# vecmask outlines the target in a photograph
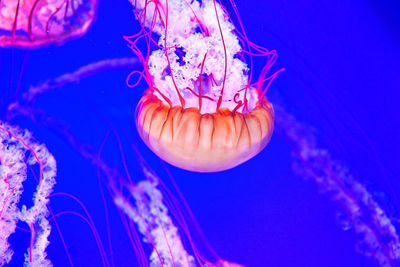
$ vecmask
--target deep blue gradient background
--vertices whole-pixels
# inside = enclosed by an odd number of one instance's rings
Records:
[[[342,162],[358,180],[362,182],[391,216],[399,216],[395,200],[399,188],[400,130],[399,122],[400,42],[400,4],[388,1],[281,1],[236,1],[250,40],[267,48],[277,50],[279,57],[274,69],[286,68],[267,93],[272,102],[278,102],[303,123],[312,127],[320,147],[328,149],[334,158]],[[249,266],[376,266],[373,261],[356,252],[356,242],[361,239],[352,230],[342,231],[337,214],[340,209],[312,182],[292,174],[291,149],[282,137],[275,134],[267,148],[253,159],[234,169],[214,174],[192,173],[167,165],[183,193],[211,245],[222,258]],[[136,157],[129,146],[126,135],[132,140],[143,156],[163,179],[167,178],[163,165],[145,146],[137,135],[134,123],[134,109],[146,86],[143,82],[136,88],[126,88],[125,81],[130,69],[99,74],[41,96],[34,106],[67,125],[74,136],[82,142],[98,149],[109,127],[103,118],[110,120],[121,136],[131,173],[136,178],[141,179]],[[2,116],[9,97],[8,91],[10,78],[15,89],[22,64],[26,59],[21,88],[25,92],[30,86],[75,70],[82,66],[102,59],[133,56],[122,36],[136,33],[140,30],[128,1],[116,0],[99,2],[98,18],[86,36],[63,45],[28,51],[1,49],[0,82]],[[61,137],[51,130],[22,116],[12,118],[11,123],[31,130],[39,141],[44,143],[55,156],[58,164],[57,192],[68,192],[78,197],[87,206],[106,245],[105,216],[96,176],[96,169],[89,164]],[[66,215],[58,219],[75,266],[101,266],[101,261],[89,227],[79,218]],[[136,266],[135,257],[111,200],[106,196],[110,211],[112,240],[116,266]],[[69,266],[57,232],[53,231],[47,253],[56,266]],[[29,243],[29,234],[19,232],[10,239],[17,251],[13,265],[18,266]],[[121,167],[119,151],[113,135],[102,152],[106,160],[112,165]],[[55,196],[50,202],[56,212],[67,210],[81,211],[72,200]],[[254,71],[257,76],[265,62],[261,60],[256,62]],[[35,183],[27,181],[25,188],[33,188]],[[28,202],[31,196],[28,189],[24,201]]]

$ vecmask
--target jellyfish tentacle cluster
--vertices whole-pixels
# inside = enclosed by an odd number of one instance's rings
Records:
[[[135,201],[135,204],[129,202],[128,199],[117,195],[114,199],[115,204],[133,221],[137,224],[138,230],[142,233],[144,242],[152,244],[153,250],[150,256],[150,266],[158,266],[161,264],[165,266],[196,266],[194,257],[188,254],[184,247],[178,232],[178,228],[174,225],[168,214],[168,210],[163,201],[163,197],[161,193],[157,188],[157,177],[154,177],[149,171],[143,170],[149,180],[142,181],[134,186],[130,186],[128,190]]]
[[[56,163],[54,157],[50,154],[45,146],[37,143],[33,139],[28,131],[23,131],[16,127],[12,127],[0,121],[0,267],[11,261],[13,255],[13,251],[8,242],[8,237],[14,233],[18,222],[19,221],[25,222],[29,228],[31,233],[31,238],[30,245],[25,256],[25,266],[52,266],[51,262],[46,257],[46,248],[49,243],[48,238],[51,228],[48,218],[50,214],[48,206],[49,198],[55,184],[56,170]],[[23,191],[23,183],[27,177],[27,166],[38,164],[40,169],[37,188],[33,200],[33,204],[30,208],[24,204],[20,210],[18,207]],[[30,154],[27,159],[26,154],[28,151]]]
[[[343,164],[332,157],[329,151],[318,146],[318,144],[308,128],[300,123],[280,105],[276,105],[277,117],[276,128],[287,140],[292,147],[292,154],[294,161],[293,168],[295,173],[303,177],[314,181],[321,191],[329,195],[333,202],[338,204],[343,230],[348,230],[352,229],[360,238],[356,245],[358,252],[375,259],[379,266],[399,266],[400,260],[400,237],[395,222],[391,220],[390,216],[367,189]]]
[[[156,1],[131,1],[135,8],[136,15],[143,28],[143,36],[149,38],[148,43],[155,42],[159,49],[141,56],[145,66],[144,75],[149,87],[138,105],[136,123],[141,137],[153,152],[166,161],[181,168],[193,171],[210,172],[225,170],[236,166],[255,156],[265,147],[272,135],[274,115],[272,105],[265,97],[265,91],[250,85],[251,71],[245,62],[240,38],[236,35],[236,30],[225,10],[218,2],[213,0],[197,1],[174,0]],[[264,54],[270,57],[267,70],[275,60],[275,52],[268,52]],[[136,40],[128,39],[137,54]],[[159,37],[157,42],[151,38],[152,32]],[[262,85],[263,77],[258,84]]]

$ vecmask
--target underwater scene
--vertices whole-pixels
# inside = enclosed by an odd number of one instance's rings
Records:
[[[393,1],[330,1],[180,0],[1,0],[0,5],[0,266],[170,266],[351,267],[400,266],[400,113],[399,109],[400,59],[400,3]]]

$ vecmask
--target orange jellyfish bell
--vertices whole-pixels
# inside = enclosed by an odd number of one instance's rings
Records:
[[[141,137],[148,147],[161,158],[171,164],[186,170],[201,172],[215,172],[232,168],[248,160],[260,152],[268,143],[272,135],[274,114],[271,103],[264,99],[257,104],[250,112],[244,113],[223,108],[217,112],[201,114],[198,108],[183,108],[179,106],[170,107],[155,96],[151,90],[147,90],[141,99],[137,109],[136,123]]]
[[[140,0],[131,1],[135,8],[136,15],[142,26],[142,34],[126,37],[134,53],[140,57],[144,64],[144,70],[140,75],[146,79],[149,86],[140,101],[136,110],[136,123],[139,134],[148,147],[161,158],[171,164],[186,170],[201,172],[215,172],[232,168],[248,160],[260,152],[268,143],[272,135],[274,115],[272,106],[265,96],[266,90],[278,72],[265,79],[267,72],[276,59],[275,51],[269,51],[248,41],[244,31],[240,32],[234,27],[224,8],[215,0],[190,1],[180,0],[164,0],[156,1]],[[244,60],[256,54],[267,57],[267,63],[258,82],[254,85],[250,84],[252,73]],[[148,47],[155,42],[159,49],[150,53],[142,53],[135,43],[141,38],[146,39]],[[159,35],[158,42],[152,38],[153,34]],[[266,88],[262,89],[264,81],[268,81]],[[242,48],[241,44],[245,45],[246,49]]]

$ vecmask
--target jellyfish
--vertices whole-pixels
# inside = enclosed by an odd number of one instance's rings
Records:
[[[360,68],[351,68],[351,75],[343,71],[357,62],[353,55],[369,52],[368,45],[383,45],[382,36],[364,35],[372,40],[365,43],[352,43],[352,35],[346,36],[346,46],[339,46],[343,40],[326,39],[332,29],[348,33],[349,25],[340,28],[340,21],[334,21],[335,27],[326,27],[326,6],[316,15],[309,6],[285,6],[282,2],[250,1],[238,8],[244,16],[243,25],[252,30],[247,33],[252,40],[278,48],[287,72],[268,89],[268,99],[274,106],[274,133],[267,148],[251,159],[223,172],[191,172],[166,164],[151,152],[136,131],[135,108],[148,84],[132,82],[135,75],[141,75],[140,54],[133,58],[122,35],[143,30],[134,19],[130,3],[104,3],[103,15],[98,17],[98,24],[108,27],[96,28],[98,41],[76,40],[83,52],[79,53],[68,46],[31,51],[29,57],[35,68],[46,73],[44,79],[36,72],[25,74],[20,97],[8,110],[7,116],[2,116],[3,125],[18,125],[20,129],[28,129],[40,143],[44,143],[57,162],[57,183],[48,198],[53,215],[49,212],[46,218],[51,226],[45,257],[55,265],[139,266],[176,264],[178,259],[186,265],[193,263],[200,266],[235,266],[231,261],[247,266],[397,266],[399,257],[398,216],[396,209],[396,176],[387,178],[380,172],[369,172],[378,162],[375,157],[370,158],[373,149],[366,145],[354,121],[328,93],[339,93],[342,101],[355,93],[359,102],[366,97],[375,108],[378,94],[386,94],[389,90],[375,90],[373,94],[364,94],[368,84],[385,83],[380,79],[399,68],[375,68],[371,76],[364,80]],[[14,253],[10,264],[24,262],[31,240],[29,225],[25,221],[17,223],[16,232],[7,238]],[[395,122],[387,132],[383,125],[395,117],[388,107],[396,101],[390,99],[373,112],[386,114],[378,119],[367,111],[366,122],[374,127],[374,133],[386,134],[391,147],[395,144]],[[20,203],[29,208],[37,185],[29,167],[38,175],[39,165],[24,147],[28,177],[23,184],[24,190]],[[301,26],[303,7],[310,11],[305,18],[319,17],[319,24],[310,20],[306,31],[297,31]],[[150,42],[137,46],[146,60],[148,45],[160,50],[159,42]],[[61,58],[62,66],[52,68],[43,63],[55,55]],[[342,49],[331,49],[320,59],[317,48],[327,41],[328,49],[337,46]],[[257,62],[263,57],[254,57],[253,70],[261,72],[265,62]],[[6,50],[1,50],[2,71],[9,63]],[[302,58],[303,50],[311,50],[319,56]],[[317,80],[316,73],[327,68],[332,72]],[[139,70],[130,76],[128,84],[136,87],[126,88],[125,79],[133,68]],[[391,184],[380,191],[372,181]],[[357,27],[357,34],[374,28],[367,25]],[[348,132],[357,135],[354,142],[345,142]],[[102,37],[117,34],[118,38],[101,42]],[[377,63],[385,57],[369,57],[368,62]],[[319,61],[318,70],[311,70],[303,66],[312,66]],[[351,92],[346,90],[351,82],[350,76],[355,77]],[[292,37],[298,44],[283,45]],[[10,144],[21,147],[21,143],[12,138]],[[10,140],[10,135],[1,131],[3,139]],[[185,202],[175,202],[181,195],[185,195]],[[363,6],[357,5],[351,11],[361,11]],[[230,15],[235,5],[227,5]],[[345,58],[351,61],[345,64],[339,61]],[[9,77],[0,72],[2,81]],[[360,49],[345,50],[353,45]],[[374,53],[387,53],[387,48]],[[198,223],[193,225],[191,213]],[[209,243],[218,256],[209,250]],[[207,238],[205,243],[199,227]],[[397,169],[384,160],[386,166]],[[314,31],[321,26],[325,31]],[[397,52],[390,55],[396,60]],[[325,119],[316,120],[320,114]],[[392,88],[388,81],[385,86]]]
[[[87,32],[94,19],[97,5],[97,1],[79,1],[73,0],[45,1],[30,0],[26,1],[18,0],[5,0],[0,2],[0,47],[20,47],[29,48],[41,46],[53,43],[62,44],[68,39],[80,37]]]
[[[0,86],[4,89],[8,86],[8,90],[2,90],[1,108],[3,109],[7,106],[7,102],[11,102],[15,101],[19,94],[22,85],[25,78],[30,76],[24,72],[29,66],[29,51],[51,45],[61,45],[69,40],[79,38],[87,32],[92,24],[96,16],[97,6],[97,1],[79,1],[73,0],[49,1],[27,0],[29,1],[16,0],[6,0],[0,2],[0,47],[8,49],[0,51],[0,56],[3,61],[11,62],[2,67]],[[55,62],[47,64],[59,64],[56,58]],[[1,110],[2,114],[6,110]],[[9,49],[12,53],[8,53]],[[9,75],[7,78],[3,77]]]
[[[135,14],[142,27],[142,34],[126,37],[135,53],[142,59],[145,69],[142,74],[149,85],[138,105],[136,113],[136,123],[140,136],[155,154],[171,164],[187,170],[202,172],[214,172],[232,168],[248,160],[260,152],[270,140],[273,129],[273,110],[272,105],[265,96],[266,91],[271,82],[281,70],[267,78],[265,76],[275,60],[275,51],[270,51],[254,46],[262,55],[268,57],[268,62],[258,82],[251,85],[252,71],[245,62],[245,53],[251,54],[252,44],[247,39],[245,33],[238,32],[242,37],[241,41],[235,33],[235,28],[225,10],[217,1],[205,1],[130,1],[135,7]],[[158,50],[153,51],[150,56],[145,57],[136,45],[137,40],[146,36],[148,43],[157,42],[152,38],[153,33],[159,36],[157,46]],[[262,88],[264,81],[269,79],[267,88]],[[244,51],[239,41],[249,49]]]

